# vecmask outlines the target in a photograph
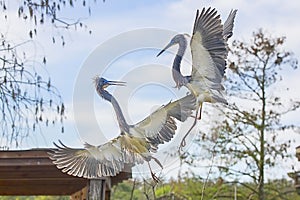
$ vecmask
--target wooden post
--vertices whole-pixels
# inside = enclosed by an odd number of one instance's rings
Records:
[[[299,146],[297,147],[296,148],[296,156],[299,162],[300,160],[300,146]]]
[[[295,187],[298,194],[299,196],[300,194],[300,171],[297,171],[295,172],[294,173]],[[297,147],[296,148],[296,156],[299,162],[300,160],[300,146],[299,146]]]
[[[88,200],[105,200],[106,183],[106,179],[104,178],[102,179],[91,179],[89,180],[88,189]]]

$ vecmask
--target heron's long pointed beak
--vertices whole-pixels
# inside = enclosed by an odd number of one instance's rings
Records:
[[[108,84],[111,85],[124,86],[126,86],[126,82],[120,81],[108,81]]]
[[[162,53],[172,46],[174,45],[171,43],[169,43],[166,47],[159,52],[156,57],[160,56]]]

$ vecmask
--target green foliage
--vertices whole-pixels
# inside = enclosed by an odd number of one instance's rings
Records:
[[[146,199],[146,198],[141,191],[141,183],[136,183],[138,182],[127,180],[129,181],[124,181],[116,186],[113,187],[111,197],[112,200],[121,200],[125,199],[138,200],[142,200]]]
[[[159,200],[168,199],[181,200],[208,199],[219,200],[234,199],[236,194],[237,199],[245,199],[258,200],[258,196],[256,195],[247,188],[256,186],[254,183],[239,183],[236,181],[231,182],[227,182],[220,178],[214,181],[210,181],[205,183],[205,185],[201,178],[193,177],[190,178],[186,177],[180,180],[171,180],[164,182],[158,184],[155,189],[155,198],[149,198]],[[291,181],[283,180],[274,180],[267,182],[265,186],[266,190],[265,199],[274,200],[300,200],[300,195],[297,195],[294,186]],[[133,181],[126,181],[115,186],[112,193],[112,200],[122,199],[123,200],[127,200],[131,199],[131,194],[132,188],[134,191],[134,195],[132,199],[147,199],[146,195],[143,192],[142,194],[144,182],[135,182],[135,187],[133,188]]]
[[[68,200],[71,198],[68,196],[0,196],[0,200]]]
[[[170,195],[172,192],[172,186],[169,184],[165,184],[167,185],[163,185],[157,188],[155,191],[156,196],[159,197],[166,195]]]

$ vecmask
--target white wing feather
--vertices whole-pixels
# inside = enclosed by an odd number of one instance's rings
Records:
[[[55,165],[64,172],[70,175],[87,178],[91,178],[107,176],[114,176],[120,172],[124,167],[124,163],[129,163],[124,159],[124,155],[120,141],[121,136],[120,136],[102,145],[98,146],[94,146],[86,143],[85,145],[85,149],[76,149],[70,148],[66,146],[60,141],[60,145],[54,144],[58,148],[49,153],[50,157]]]

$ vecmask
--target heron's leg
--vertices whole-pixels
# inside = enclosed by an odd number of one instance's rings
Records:
[[[194,116],[190,116],[193,118],[196,118],[197,120],[201,120],[202,114],[202,103],[200,103],[199,109],[198,107],[199,112],[196,113],[199,113]]]
[[[155,175],[151,168],[149,161],[147,161],[149,169],[150,169],[151,176],[155,183],[156,183],[160,182],[159,178]]]
[[[197,119],[200,120],[201,120],[202,112],[202,105],[204,104],[200,103],[199,112],[199,116],[196,115]]]
[[[197,109],[196,114],[196,116],[192,125],[185,135],[184,136],[182,140],[179,148],[182,149],[185,145],[186,147],[186,140],[185,142],[186,138],[195,126],[197,122],[198,118],[197,119],[198,113],[200,109]]]
[[[163,170],[163,166],[158,159],[152,156],[151,157]]]

